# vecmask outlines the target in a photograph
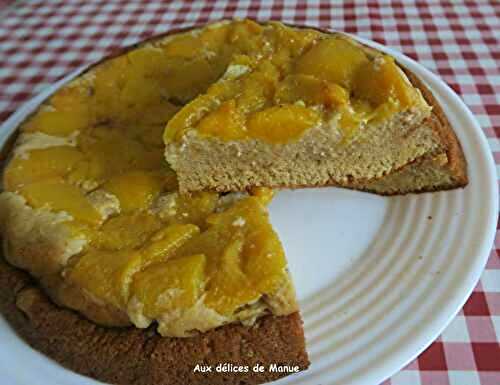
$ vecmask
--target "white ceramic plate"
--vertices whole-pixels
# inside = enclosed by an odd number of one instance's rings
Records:
[[[280,384],[302,384],[377,385],[413,359],[435,339],[460,309],[478,280],[486,262],[494,236],[498,211],[496,173],[487,142],[479,126],[463,102],[437,77],[407,57],[369,41],[363,42],[388,52],[423,79],[441,103],[461,142],[468,161],[470,182],[465,190],[387,198],[335,188],[312,189],[280,192],[271,205],[271,218],[284,244],[299,297],[306,330],[307,346],[312,364],[308,371],[280,380]],[[50,384],[55,385],[89,385],[97,382],[68,371],[31,349],[17,337],[0,317],[0,373],[3,383],[18,385]],[[21,108],[0,127],[0,145],[26,115],[51,93],[80,71],[77,71],[48,89]]]

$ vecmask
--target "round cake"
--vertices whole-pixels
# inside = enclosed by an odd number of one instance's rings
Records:
[[[304,154],[309,172],[319,177],[310,186],[331,184],[384,194],[430,191],[458,187],[467,184],[465,160],[456,137],[433,96],[414,75],[398,66],[394,59],[342,35],[273,23],[260,24],[250,20],[236,20],[170,33],[129,48],[94,65],[55,92],[21,123],[3,171],[3,190],[0,195],[0,225],[5,255],[0,261],[0,311],[30,344],[70,369],[106,382],[125,384],[259,384],[309,367],[299,309],[283,248],[269,221],[267,206],[274,194],[270,187],[309,186],[301,161]],[[340,183],[321,161],[331,154],[345,171]],[[281,365],[288,370],[252,371],[256,365]],[[230,370],[203,372],[199,366],[232,365]],[[289,182],[279,182],[284,174]]]

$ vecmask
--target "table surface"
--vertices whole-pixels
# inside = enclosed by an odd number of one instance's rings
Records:
[[[261,20],[271,19],[345,31],[376,41],[401,51],[437,74],[455,90],[474,113],[487,137],[498,168],[500,164],[500,1],[376,1],[368,0],[337,3],[328,0],[296,1],[155,1],[10,1],[0,0],[0,121],[4,120],[22,103],[78,66],[93,62],[116,49],[170,29],[231,17],[248,17]],[[438,339],[412,363],[383,383],[395,385],[500,385],[500,237],[497,236],[487,265],[480,282],[461,311]]]

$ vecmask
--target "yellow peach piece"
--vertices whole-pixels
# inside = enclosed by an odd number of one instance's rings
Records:
[[[80,287],[91,295],[99,300],[118,307],[124,307],[128,299],[129,293],[129,287],[132,281],[132,276],[140,269],[141,263],[141,257],[139,253],[130,250],[107,252],[109,251],[95,250],[88,252],[80,258],[76,264],[66,272],[67,279],[72,283]]]
[[[356,75],[353,85],[354,94],[361,99],[369,101],[374,106],[379,106],[387,102],[398,104],[397,108],[404,108],[410,105],[413,100],[415,100],[416,96],[414,89],[408,86],[407,82],[403,77],[393,58],[386,56],[379,56],[373,62],[367,63],[360,68]]]
[[[252,285],[249,279],[243,271],[243,249],[245,241],[244,236],[240,233],[236,233],[224,249],[219,261],[217,269],[208,282],[207,291],[205,302],[207,306],[217,311],[219,314],[228,315],[232,314],[237,308],[247,303],[251,303],[258,299],[260,295],[259,291]]]
[[[56,211],[62,211],[66,212],[76,220],[84,222],[91,225],[99,225],[102,220],[101,215],[92,205],[79,188],[59,180],[46,180],[26,185],[19,189],[20,194],[25,197],[28,203],[35,208],[47,207],[51,210]]]
[[[360,67],[368,62],[368,58],[364,52],[349,41],[341,38],[327,38],[320,41],[300,57],[296,64],[296,71],[303,74],[312,75],[319,79],[323,79],[333,83],[336,83],[344,87],[349,88],[354,75]]]
[[[311,75],[297,74],[287,76],[280,85],[275,96],[276,103],[293,103],[298,101],[302,101],[308,105],[322,105],[335,108],[337,106],[349,103],[349,91],[336,83],[331,83],[327,81],[319,79]]]
[[[134,296],[143,306],[143,311],[146,316],[154,318],[171,310],[177,310],[190,308],[195,304],[201,295],[203,288],[206,257],[202,254],[197,254],[173,259],[152,265],[134,276],[131,288],[131,296]]]
[[[283,105],[269,108],[251,115],[247,124],[249,136],[273,143],[285,143],[298,138],[307,130],[319,123],[320,117],[318,113],[313,110],[297,105]]]
[[[148,208],[161,191],[162,187],[162,178],[158,173],[135,171],[115,176],[103,185],[103,188],[117,197],[120,202],[120,207],[123,212],[129,212],[135,210],[144,210]]]
[[[74,147],[66,146],[56,146],[48,148],[32,150],[23,156],[18,156],[12,159],[5,170],[3,180],[5,189],[12,191],[23,185],[25,185],[42,180],[47,178],[62,177],[71,171],[74,166],[84,158],[83,154]]]
[[[90,229],[91,232],[90,237],[92,246],[96,248],[107,250],[112,250],[135,249],[140,247],[146,243],[151,236],[161,229],[162,225],[161,221],[157,217],[150,213],[146,212],[134,212],[127,214],[121,214],[110,218],[98,229]]]
[[[224,140],[232,140],[244,138],[246,134],[244,118],[239,112],[236,107],[236,104],[234,100],[229,101],[224,103],[216,110],[203,118],[198,124],[197,128],[200,133],[205,135],[216,136]]]
[[[176,250],[185,243],[200,232],[199,228],[195,225],[191,224],[174,224],[160,230],[152,236],[150,244],[141,249],[142,261],[142,267],[155,263],[164,261],[171,257]]]
[[[66,111],[57,109],[51,106],[46,106],[42,108],[22,126],[21,130],[25,132],[41,132],[49,135],[58,136],[68,136],[77,131],[85,129],[89,123],[89,115],[85,110],[81,111]]]

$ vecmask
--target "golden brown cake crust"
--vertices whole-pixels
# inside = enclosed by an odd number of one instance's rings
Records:
[[[436,120],[436,122],[433,126],[438,133],[442,141],[446,146],[447,150],[446,152],[448,159],[449,169],[456,182],[455,186],[450,188],[459,187],[463,187],[468,184],[467,169],[467,163],[460,144],[452,127],[440,105],[432,93],[418,77],[406,68],[402,67],[406,75],[415,87],[419,89],[427,102],[433,109],[432,118]]]
[[[253,373],[251,368],[258,363],[267,367],[271,364],[299,366],[302,371],[307,368],[309,363],[304,344],[302,321],[298,313],[280,317],[266,316],[251,328],[240,325],[227,325],[192,338],[168,338],[159,336],[153,329],[142,330],[134,328],[108,328],[96,325],[70,310],[58,307],[39,289],[28,274],[9,265],[2,257],[0,261],[0,310],[12,326],[30,345],[71,370],[103,381],[118,384],[149,385],[192,384],[258,384],[275,380],[286,375],[281,373],[273,373],[266,370],[262,373]],[[213,365],[213,372],[218,363],[229,363],[249,366],[249,373],[193,373],[196,364]]]

